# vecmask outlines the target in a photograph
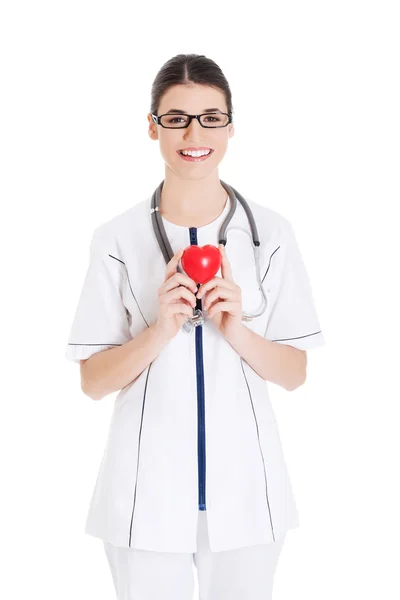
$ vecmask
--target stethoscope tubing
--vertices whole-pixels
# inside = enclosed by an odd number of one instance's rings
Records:
[[[245,211],[251,229],[251,233],[254,249],[254,256],[255,260],[257,281],[262,294],[262,302],[259,309],[253,314],[242,312],[242,320],[246,321],[250,321],[264,313],[266,308],[267,299],[260,278],[260,267],[259,263],[260,253],[260,244],[257,227],[251,210],[248,204],[241,194],[234,188],[221,180],[219,181],[228,193],[231,203],[230,210],[219,231],[219,243],[226,246],[227,240],[227,228],[236,210],[238,198]],[[174,254],[166,233],[159,210],[161,199],[161,191],[164,184],[164,179],[156,189],[153,194],[151,200],[151,215],[153,228],[161,251],[166,263],[170,261]],[[196,321],[192,322],[189,318],[184,325],[184,331],[190,331],[194,325],[203,323],[202,315],[196,314]],[[177,270],[181,273],[183,273],[182,267],[178,264]]]

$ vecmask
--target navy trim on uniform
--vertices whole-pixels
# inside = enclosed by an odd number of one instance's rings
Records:
[[[273,538],[274,542],[275,540],[274,531],[272,522],[271,513],[268,496],[268,492],[267,477],[265,467],[265,463],[263,454],[260,442],[258,424],[256,414],[255,412],[250,389],[244,369],[243,364],[243,360],[240,356],[240,361],[243,373],[246,383],[248,390],[251,403],[255,422],[257,430],[257,434],[260,451],[263,463],[266,491],[266,497],[268,508],[271,527]]]
[[[125,265],[125,263],[121,260],[118,258],[117,258],[110,254],[108,254],[111,258],[115,258],[114,259],[119,261],[120,262]]]
[[[262,284],[269,270],[271,262],[272,257],[280,248],[280,246],[279,245],[271,255],[269,259],[269,263],[266,271],[263,278],[262,278],[261,282]]]
[[[120,346],[123,344],[105,343],[98,344],[96,343],[68,343],[68,345],[79,346],[83,346],[81,345],[88,346],[98,346],[107,345]]]
[[[149,377],[150,369],[153,363],[153,361],[149,364],[148,368],[143,396],[142,410],[141,417],[140,427],[138,439],[138,445],[137,462],[135,482],[134,496],[132,510],[130,525],[129,536],[129,542],[128,544],[130,548],[131,546],[132,526],[133,522],[133,518],[136,501],[136,498],[138,479],[139,460],[140,454],[140,444],[142,428],[145,403],[147,387]]]
[[[122,263],[125,267],[129,286],[130,290],[138,308],[141,315],[147,326],[148,328],[149,326],[149,325],[142,312],[139,305],[137,300],[133,292],[132,287],[130,281],[128,270],[125,263],[121,260],[117,258],[110,254],[107,255],[110,256],[110,257]]]
[[[198,481],[199,503],[199,510],[206,510],[205,490],[206,488],[206,455],[205,432],[205,393],[204,374],[203,351],[203,326],[200,324],[195,327],[196,368],[197,388],[198,418]],[[197,227],[189,227],[190,245],[198,245],[197,234]],[[196,308],[202,309],[202,299],[196,298]]]
[[[310,334],[299,336],[291,338],[284,338],[271,340],[269,340],[273,342],[280,341],[284,341],[291,340],[300,339],[321,333],[321,330],[318,331]]]

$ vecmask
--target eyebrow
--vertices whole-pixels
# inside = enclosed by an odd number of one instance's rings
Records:
[[[181,109],[178,109],[172,108],[165,114],[173,113],[184,114],[188,114],[187,112]],[[204,109],[203,113],[214,112],[223,112],[218,108],[207,108],[209,109]]]

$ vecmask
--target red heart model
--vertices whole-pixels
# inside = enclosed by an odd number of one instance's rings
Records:
[[[219,248],[211,244],[208,244],[201,247],[197,245],[191,245],[185,248],[181,258],[182,266],[187,275],[193,279],[196,283],[203,284],[207,282],[213,278],[221,266],[222,257]]]

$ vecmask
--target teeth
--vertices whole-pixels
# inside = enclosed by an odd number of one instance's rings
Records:
[[[207,155],[211,152],[211,150],[203,151],[183,151],[185,150],[179,152],[183,153],[182,154],[194,157],[198,157],[202,156]]]

